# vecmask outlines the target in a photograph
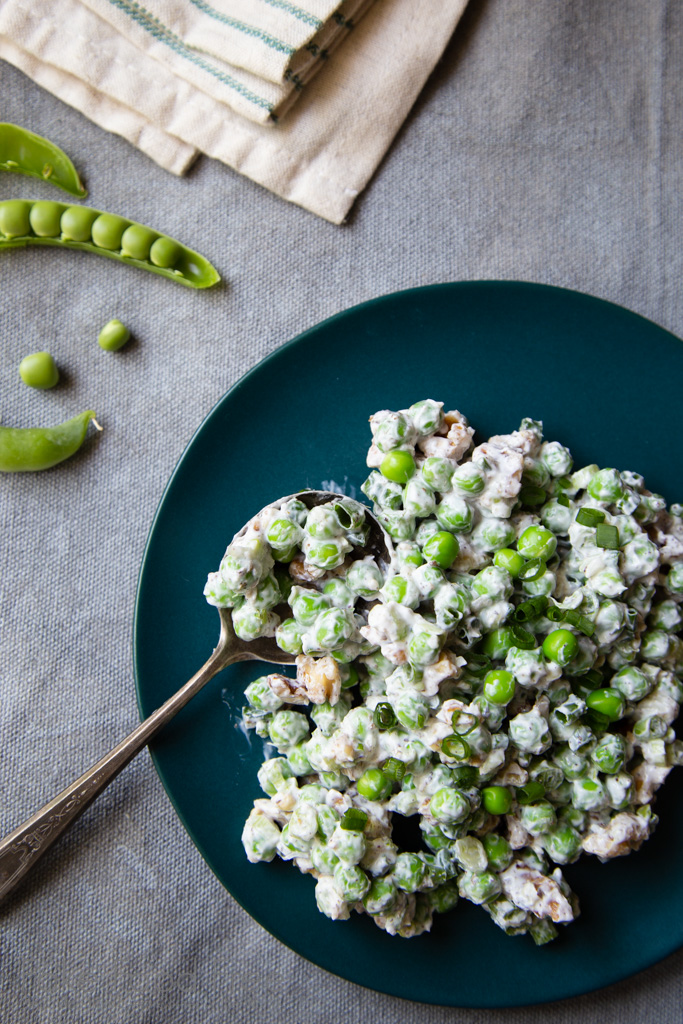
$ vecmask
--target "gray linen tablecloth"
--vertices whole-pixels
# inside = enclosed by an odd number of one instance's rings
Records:
[[[137,721],[130,643],[136,582],[145,541],[166,481],[197,425],[227,388],[267,353],[316,322],[366,299],[406,287],[462,279],[523,279],[579,289],[628,307],[683,335],[682,182],[683,8],[665,0],[534,0],[472,0],[455,38],[348,225],[336,228],[284,202],[217,164],[203,159],[184,181],[165,173],[121,140],[107,135],[6,65],[0,65],[0,119],[23,123],[63,144],[86,174],[93,202],[169,231],[214,258],[229,286],[201,296],[157,278],[76,254],[30,250],[0,259],[0,407],[4,424],[52,422],[92,405],[106,427],[96,450],[44,475],[4,476],[0,482],[0,825],[4,834],[129,731]],[[388,998],[328,975],[280,945],[251,920],[221,887],[183,830],[145,751],[0,910],[0,1020],[5,1024],[96,1022],[295,1024],[404,1021],[610,1024],[681,1021],[683,952],[611,989],[549,1006],[498,1012],[433,1008]],[[16,365],[26,352],[50,348],[65,371],[57,392],[36,393],[17,383]],[[95,343],[96,330],[113,315],[126,320],[137,338],[119,357],[104,355]],[[2,196],[58,196],[49,186],[3,174]]]

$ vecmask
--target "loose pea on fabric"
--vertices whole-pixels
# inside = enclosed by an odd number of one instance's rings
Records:
[[[0,123],[0,170],[19,173],[50,182],[71,194],[80,198],[85,197],[87,193],[72,162],[63,150],[47,139],[15,124],[7,123]]]
[[[47,469],[62,462],[74,454],[84,442],[90,420],[100,429],[93,410],[88,410],[62,423],[50,428],[13,428],[0,426],[0,472],[29,472]]]
[[[24,247],[30,245],[47,245],[96,253],[124,263],[142,268],[193,288],[207,288],[221,280],[218,272],[204,257],[173,239],[149,228],[116,215],[81,206],[72,206],[52,201],[6,200],[0,202],[0,250]]]

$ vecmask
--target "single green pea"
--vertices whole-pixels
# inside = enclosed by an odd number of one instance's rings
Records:
[[[62,238],[77,242],[90,242],[92,225],[99,215],[99,211],[84,207],[70,206],[62,214],[60,224]]]
[[[482,803],[486,811],[494,815],[502,815],[508,813],[512,805],[512,795],[510,790],[507,786],[494,785],[485,787],[481,790]]]
[[[40,237],[58,237],[61,233],[61,217],[63,208],[61,204],[51,201],[38,201],[32,204],[29,216],[30,224],[33,233]]]
[[[387,479],[394,482],[405,484],[413,476],[416,468],[414,458],[408,451],[396,450],[387,453],[382,460],[380,467],[381,474]]]
[[[412,893],[418,890],[423,883],[427,872],[427,866],[422,858],[415,853],[403,852],[398,855],[392,874],[392,880],[398,888],[406,892]]]
[[[158,233],[140,224],[130,224],[125,230],[121,238],[121,251],[122,255],[138,260],[145,261],[149,260],[151,247],[159,237]]]
[[[31,203],[24,200],[9,200],[2,203],[0,207],[0,232],[8,238],[24,237],[30,234],[30,215]]]
[[[19,374],[23,382],[30,387],[37,389],[49,389],[55,386],[59,379],[59,373],[54,359],[50,353],[42,351],[24,357],[19,364]]]
[[[119,319],[111,319],[100,331],[98,337],[98,343],[101,348],[106,351],[117,351],[123,347],[130,338],[130,331]]]
[[[554,661],[562,666],[566,666],[575,656],[579,649],[578,641],[575,635],[567,629],[559,629],[553,631],[547,635],[543,643],[542,648],[544,655],[550,660]]]
[[[108,213],[102,213],[94,221],[91,228],[92,241],[99,247],[111,251],[119,251],[123,234],[130,222],[119,216]]]
[[[469,802],[465,796],[456,789],[445,787],[438,790],[432,797],[430,803],[430,809],[433,816],[439,821],[447,823],[452,822],[456,823],[465,820],[470,810]]]
[[[172,269],[176,264],[181,254],[180,246],[172,239],[165,236],[161,236],[152,244],[149,257],[151,262],[155,265],[167,269]]]
[[[484,654],[493,659],[504,659],[509,649],[516,646],[515,636],[511,627],[504,626],[496,629],[485,636],[482,642],[481,649]]]
[[[624,495],[623,484],[619,472],[614,469],[605,469],[597,472],[588,483],[587,490],[591,497],[598,501],[609,502],[614,502]]]
[[[456,537],[451,533],[444,531],[439,531],[431,536],[423,547],[423,553],[427,559],[435,563],[443,569],[449,569],[459,554],[459,543]]]
[[[452,480],[453,487],[473,495],[479,494],[484,489],[485,483],[484,477],[478,468],[472,463],[465,463],[455,469]]]
[[[489,832],[482,839],[490,867],[494,871],[501,871],[508,867],[512,860],[513,856],[512,850],[509,843],[504,837],[493,832]]]
[[[525,558],[538,558],[547,561],[555,551],[557,546],[557,539],[547,528],[537,525],[532,525],[525,530],[518,539],[517,547],[520,554]]]
[[[625,708],[625,703],[621,694],[618,690],[607,688],[594,690],[586,695],[585,700],[588,707],[604,715],[611,721],[616,721],[623,716]]]
[[[493,560],[494,564],[500,568],[506,569],[514,579],[515,579],[525,564],[525,560],[518,552],[508,548],[502,548],[495,552]]]
[[[533,803],[543,798],[545,794],[545,786],[539,781],[530,780],[524,785],[516,789],[515,794],[516,799],[519,804],[524,805]]]
[[[487,700],[496,705],[507,705],[512,699],[515,693],[515,680],[512,673],[503,669],[489,671],[484,680],[483,693]]]
[[[391,789],[391,780],[378,768],[372,767],[367,769],[357,781],[357,789],[360,794],[367,799],[373,801],[383,800],[387,796]]]

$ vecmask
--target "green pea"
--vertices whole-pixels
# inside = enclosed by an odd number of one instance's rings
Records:
[[[464,820],[470,812],[469,800],[455,788],[445,787],[438,790],[432,797],[430,801],[430,810],[434,818],[445,823],[456,823]]]
[[[512,850],[509,843],[504,837],[493,832],[489,832],[481,839],[487,856],[490,868],[494,871],[501,871],[508,867],[512,860],[513,856]]]
[[[505,786],[495,785],[486,787],[481,790],[482,803],[486,811],[494,815],[500,815],[507,814],[512,805],[512,794],[509,788]]]
[[[453,474],[452,483],[453,487],[468,494],[475,495],[480,493],[484,489],[485,483],[484,477],[474,464],[470,463],[466,463],[457,467]]]
[[[436,516],[440,526],[450,531],[457,533],[467,532],[471,529],[473,517],[473,510],[464,499],[450,493],[445,497],[436,510]]]
[[[522,806],[520,816],[522,825],[532,836],[536,837],[543,834],[556,824],[556,815],[553,807],[548,800],[541,800],[541,801]]]
[[[578,641],[575,635],[567,629],[559,629],[553,631],[546,636],[542,646],[543,653],[548,659],[553,661],[562,666],[566,666],[575,656],[579,649]]]
[[[123,233],[120,246],[122,255],[146,262],[149,258],[152,245],[159,238],[159,234],[140,224],[130,224]]]
[[[100,331],[98,337],[98,343],[101,348],[106,351],[117,351],[124,346],[130,338],[130,331],[119,319],[111,319]]]
[[[389,878],[376,878],[371,881],[370,887],[363,900],[363,904],[368,914],[373,915],[385,914],[390,911],[395,904],[397,899],[397,889]]]
[[[482,643],[482,652],[493,660],[506,658],[505,657],[509,649],[516,646],[515,636],[511,627],[504,626],[496,629],[486,635]]]
[[[167,269],[172,269],[177,263],[181,254],[180,246],[172,239],[165,236],[161,236],[152,244],[149,257],[151,262],[155,265]]]
[[[384,477],[393,482],[405,484],[412,477],[415,472],[415,462],[413,457],[408,451],[396,450],[387,453],[382,460],[380,467],[380,471]]]
[[[60,203],[49,201],[37,201],[32,205],[29,216],[30,224],[33,233],[40,237],[58,237],[61,233],[61,218],[63,207]]]
[[[353,626],[344,610],[337,608],[329,608],[318,617],[315,629],[316,642],[321,650],[332,649],[337,647],[351,636]]]
[[[62,237],[67,240],[86,243],[91,241],[91,229],[94,222],[99,217],[99,212],[90,208],[70,206],[62,213],[60,225]]]
[[[494,555],[493,562],[497,567],[506,569],[514,579],[516,578],[523,567],[525,563],[525,559],[515,550],[508,548],[500,548]]]
[[[590,757],[600,772],[610,775],[615,775],[622,769],[626,756],[626,744],[624,738],[618,734],[608,733],[603,737],[592,751]]]
[[[382,800],[387,796],[391,789],[391,780],[386,777],[380,768],[368,768],[357,781],[357,789],[360,794],[367,799],[373,801]]]
[[[392,874],[392,878],[396,886],[403,891],[410,893],[417,891],[424,882],[427,871],[427,866],[422,858],[415,853],[405,852],[398,855]]]
[[[585,700],[588,707],[604,715],[611,721],[615,721],[619,719],[623,716],[625,709],[625,703],[621,693],[617,690],[609,688],[597,689],[587,694]]]
[[[671,593],[683,593],[683,562],[677,562],[671,566],[671,567],[665,581],[666,586]]]
[[[511,524],[505,520],[494,518],[484,518],[472,532],[472,539],[475,545],[489,552],[495,552],[514,542],[515,536],[515,531]]]
[[[512,673],[503,669],[489,671],[484,680],[484,684],[483,693],[487,700],[496,705],[506,705],[513,699],[515,692],[515,680]]]
[[[37,389],[49,389],[55,386],[59,379],[59,373],[53,357],[50,353],[44,351],[31,354],[23,358],[19,365],[19,374],[23,382],[30,387]]]
[[[2,203],[0,207],[0,232],[8,238],[24,237],[30,234],[30,215],[31,203],[24,200],[9,200]]]
[[[591,497],[598,501],[607,502],[613,502],[622,497],[624,492],[621,477],[618,471],[614,469],[605,469],[597,472],[588,483],[587,490]]]
[[[443,913],[453,909],[456,905],[459,899],[459,893],[456,881],[448,881],[433,889],[429,890],[426,895],[430,904],[436,912]]]
[[[422,476],[426,484],[435,491],[443,493],[449,490],[454,469],[453,463],[449,460],[445,458],[437,456],[429,456],[422,465],[421,470]]]
[[[451,533],[444,531],[439,531],[431,536],[423,547],[423,553],[427,559],[435,563],[443,569],[449,569],[457,557],[459,552],[459,543],[456,537]]]
[[[565,864],[575,859],[581,850],[581,834],[569,823],[564,822],[549,830],[543,837],[542,844],[548,855],[554,863]]]
[[[519,538],[517,546],[521,555],[528,559],[537,558],[547,561],[555,551],[557,546],[557,539],[547,528],[537,525],[532,525],[525,530]]]
[[[111,251],[116,251],[120,249],[122,236],[130,222],[116,215],[108,213],[101,213],[92,224],[91,231],[92,242],[99,247]]]

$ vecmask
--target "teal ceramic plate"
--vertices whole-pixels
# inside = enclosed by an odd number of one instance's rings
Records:
[[[524,415],[544,420],[546,436],[570,445],[578,466],[591,461],[643,473],[651,489],[674,501],[683,499],[682,415],[683,343],[659,327],[620,307],[574,292],[514,281],[443,284],[390,295],[346,311],[298,337],[259,364],[228,392],[198,429],[169,482],[151,531],[140,576],[135,627],[135,659],[140,712],[147,716],[203,663],[218,639],[218,617],[201,596],[207,572],[216,568],[231,537],[248,518],[272,499],[302,488],[357,488],[367,474],[368,416],[380,408],[401,408],[429,396],[463,412],[482,436],[514,430]],[[182,712],[155,743],[152,757],[182,822],[218,878],[250,914],[274,936],[320,967],[371,989],[421,1002],[466,1007],[506,1007],[561,999],[608,985],[651,965],[683,945],[683,816],[680,812],[683,772],[675,769],[658,799],[659,829],[640,852],[605,865],[588,858],[565,869],[581,900],[582,916],[549,945],[537,949],[528,937],[506,937],[481,910],[463,901],[453,913],[437,917],[431,934],[408,940],[389,937],[363,915],[336,924],[317,913],[313,880],[286,863],[249,865],[239,841],[243,823],[259,790],[255,774],[262,758],[262,741],[239,730],[242,691],[264,669],[245,665],[227,668]]]

